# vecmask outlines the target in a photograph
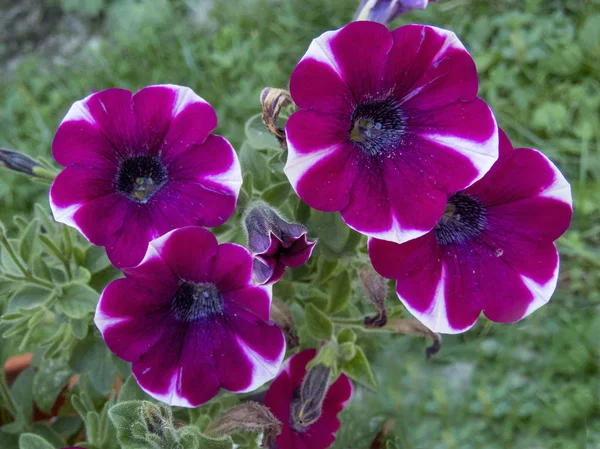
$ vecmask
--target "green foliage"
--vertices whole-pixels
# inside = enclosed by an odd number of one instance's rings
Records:
[[[54,130],[72,102],[97,89],[118,86],[135,90],[149,84],[167,82],[189,85],[216,107],[220,122],[218,131],[236,146],[245,177],[237,211],[229,222],[217,230],[219,240],[246,243],[239,221],[249,200],[263,198],[309,228],[310,237],[320,239],[308,265],[290,271],[274,288],[275,296],[285,301],[295,315],[301,347],[316,347],[322,339],[330,340],[321,353],[354,379],[359,391],[342,417],[343,424],[334,448],[366,447],[388,418],[396,419],[386,448],[575,448],[600,446],[599,403],[599,323],[596,312],[600,299],[600,99],[600,3],[596,0],[526,0],[438,2],[397,21],[429,23],[454,30],[475,57],[480,74],[480,95],[491,104],[499,122],[517,146],[536,147],[550,156],[572,181],[576,214],[571,230],[559,243],[562,256],[560,288],[550,304],[521,323],[505,326],[482,323],[466,335],[445,337],[441,353],[430,363],[423,362],[421,339],[355,331],[345,318],[363,315],[369,309],[352,283],[360,266],[366,262],[364,238],[348,228],[337,214],[313,211],[295,196],[282,171],[286,156],[260,123],[259,93],[264,86],[287,87],[292,69],[315,36],[348,22],[358,1],[341,0],[221,0],[209,15],[198,2],[178,0],[63,0],[55,1],[65,12],[94,19],[89,42],[64,65],[49,64],[43,55],[23,59],[15,71],[0,82],[0,146],[48,158]],[[55,447],[56,437],[72,440],[84,425],[87,448],[117,449],[117,438],[107,416],[110,405],[148,399],[130,376],[129,366],[110,354],[90,321],[101,288],[120,274],[111,266],[102,249],[88,245],[75,231],[54,224],[41,204],[47,204],[47,186],[3,171],[0,180],[0,218],[6,222],[8,240],[17,262],[4,245],[0,250],[1,357],[34,350],[34,366],[20,374],[7,393],[0,396],[2,448],[17,449],[21,440],[45,440]],[[33,404],[47,411],[70,374],[81,375],[66,407],[65,415],[75,410],[79,416],[63,416],[51,425],[33,423]],[[217,412],[204,407],[177,418],[202,430]],[[181,436],[182,445],[208,445],[197,431]],[[107,399],[117,375],[127,379],[118,396]],[[255,439],[245,434],[234,438],[245,447],[256,447]],[[233,404],[216,402],[215,409]],[[389,301],[398,301],[391,290]]]

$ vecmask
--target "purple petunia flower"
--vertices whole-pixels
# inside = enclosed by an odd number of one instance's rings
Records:
[[[248,234],[248,246],[254,258],[253,269],[254,280],[258,284],[270,284],[278,281],[284,274],[286,267],[294,268],[303,265],[310,258],[316,242],[307,240],[307,230],[303,225],[296,223],[288,223],[272,208],[267,203],[259,202],[250,208],[244,219],[245,226]]]
[[[315,39],[292,74],[290,88],[293,99],[300,110],[292,114],[286,125],[288,156],[285,171],[296,192],[309,206],[322,211],[338,211],[349,226],[363,234],[399,243],[420,236],[432,229],[444,212],[447,194],[465,188],[483,176],[498,158],[497,126],[490,108],[477,98],[478,82],[474,61],[453,32],[429,26],[407,25],[390,32],[385,26],[372,22],[354,22],[336,31],[327,32]]]
[[[141,387],[152,396],[171,405],[195,407],[214,397],[221,387],[234,392],[246,392],[256,389],[275,376],[285,353],[285,343],[282,331],[269,320],[271,294],[268,288],[252,285],[252,257],[245,248],[234,244],[218,244],[213,234],[201,227],[185,227],[173,231],[151,242],[143,260],[138,266],[123,270],[127,278],[114,280],[103,291],[96,311],[95,322],[109,348],[119,357],[132,363],[133,374]]]
[[[512,322],[522,319],[548,302],[556,287],[558,276],[559,258],[554,242],[568,229],[572,214],[570,185],[560,172],[546,157],[536,150],[523,148],[514,149],[505,134],[501,133],[499,160],[485,177],[470,187],[451,196],[448,200],[445,213],[431,232],[417,239],[401,244],[372,239],[369,243],[369,254],[374,267],[382,276],[396,280],[396,290],[403,303],[418,319],[435,332],[456,333],[464,331],[473,326],[482,310],[486,317],[495,322]]]
[[[140,262],[150,241],[176,228],[189,225],[217,226],[225,222],[233,212],[242,181],[240,166],[235,152],[227,140],[211,133],[217,125],[217,117],[212,107],[189,88],[171,85],[145,87],[134,95],[126,90],[114,88],[95,93],[73,104],[58,129],[51,148],[58,163],[66,167],[55,180],[50,191],[50,203],[55,220],[77,228],[92,244],[104,246],[111,261],[117,267],[134,266]]]
[[[317,350],[309,349],[296,354],[286,361],[283,368],[266,393],[265,404],[282,424],[282,430],[275,442],[278,449],[325,449],[331,446],[335,439],[335,434],[340,427],[340,422],[337,416],[346,405],[351,397],[353,390],[352,384],[346,375],[342,374],[327,389],[322,405],[320,415],[316,421],[305,427],[300,426],[293,420],[293,411],[297,409],[297,402],[300,398],[300,390],[306,375],[306,365],[316,356]]]
[[[413,9],[425,9],[428,5],[429,1],[434,2],[437,0],[362,0],[355,15],[354,20],[368,20],[386,24],[391,22],[401,15],[411,11]]]

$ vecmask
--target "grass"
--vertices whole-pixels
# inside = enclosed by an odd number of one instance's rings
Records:
[[[424,342],[414,337],[385,338],[369,352],[380,387],[375,394],[361,389],[345,413],[336,449],[364,449],[387,419],[395,419],[389,448],[466,449],[600,448],[600,77],[600,1],[575,0],[561,1],[521,0],[442,0],[426,9],[399,20],[434,24],[455,30],[476,59],[480,74],[481,96],[492,105],[499,122],[517,146],[537,147],[555,161],[574,185],[575,215],[571,229],[559,242],[562,258],[560,286],[551,303],[524,321],[507,327],[485,322],[464,335],[445,337],[441,354],[427,364],[423,359]],[[245,119],[259,112],[258,94],[264,86],[286,87],[290,72],[314,36],[350,21],[358,0],[220,0],[207,18],[201,0],[120,0],[100,2],[102,9],[90,8],[90,0],[75,8],[74,14],[93,15],[101,26],[83,49],[68,58],[68,64],[52,64],[44,54],[26,58],[13,75],[0,81],[0,146],[48,158],[54,130],[72,102],[89,94],[91,90],[117,86],[135,90],[152,83],[187,84],[214,105],[220,118],[219,131],[239,147],[243,140]],[[36,201],[46,204],[47,187],[2,171],[0,182],[0,218],[6,222],[15,213],[28,215]]]

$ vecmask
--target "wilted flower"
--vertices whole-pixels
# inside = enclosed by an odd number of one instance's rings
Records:
[[[378,22],[384,24],[388,24],[401,15],[415,9],[425,9],[428,5],[429,1],[434,2],[437,0],[362,0],[355,15],[354,20],[366,20]]]
[[[132,363],[133,374],[142,388],[152,396],[168,404],[187,407],[195,407],[214,397],[221,387],[234,392],[252,391],[273,378],[279,369],[285,350],[284,336],[278,327],[269,322],[270,290],[264,287],[252,285],[252,258],[246,249],[236,244],[218,244],[216,238],[206,229],[199,227],[184,227],[171,232],[151,242],[144,259],[138,266],[124,270],[126,278],[112,281],[102,293],[94,321],[102,333],[107,346],[118,356]]]
[[[448,194],[467,187],[485,174],[497,159],[498,151],[497,127],[492,112],[486,104],[477,98],[478,82],[475,63],[453,32],[429,26],[407,25],[390,32],[385,26],[372,22],[354,22],[336,31],[327,32],[314,40],[293,73],[290,82],[291,96],[300,110],[292,114],[286,125],[288,156],[285,171],[296,192],[310,206],[321,211],[338,211],[349,226],[364,234],[386,240],[401,242],[420,236],[432,229],[443,214]]]
[[[401,244],[372,239],[369,243],[369,253],[375,269],[385,277],[397,280],[396,287],[399,297],[413,315],[435,332],[459,333],[473,326],[482,310],[486,317],[495,322],[512,322],[522,319],[545,304],[554,292],[558,277],[559,258],[554,242],[568,229],[572,214],[570,186],[558,169],[543,155],[536,150],[521,148],[514,150],[505,134],[501,132],[500,159],[485,177],[470,187],[451,196],[447,203],[446,212],[432,231],[417,239]]]
[[[234,210],[242,180],[240,166],[235,152],[227,140],[211,133],[217,125],[217,117],[212,107],[189,88],[171,85],[145,87],[134,95],[126,90],[114,88],[95,93],[73,104],[58,129],[52,147],[54,157],[58,163],[66,167],[55,180],[50,193],[50,203],[55,219],[78,229],[91,243],[105,247],[112,263],[118,267],[134,266],[140,262],[150,241],[176,228],[189,225],[216,226],[225,222]]]
[[[316,349],[309,349],[301,352],[291,357],[284,365],[281,371],[268,390],[265,399],[265,404],[282,424],[282,430],[275,442],[275,446],[279,449],[325,449],[332,445],[335,439],[335,434],[341,425],[337,416],[347,403],[353,392],[351,381],[344,374],[340,375],[336,381],[329,385],[330,376],[329,369],[317,364],[307,375],[306,366],[316,355]]]
[[[254,263],[253,267],[254,279],[257,284],[270,284],[276,282],[284,275],[285,267],[298,267],[306,263],[312,253],[316,241],[308,241],[307,236],[307,228],[297,223],[288,223],[281,217],[279,213],[264,202],[258,202],[253,205],[245,216],[244,221],[248,236],[248,246],[254,258]]]

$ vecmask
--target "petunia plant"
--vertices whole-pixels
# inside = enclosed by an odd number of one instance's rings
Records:
[[[415,23],[390,30],[384,25],[406,11],[427,6],[427,2],[368,0],[361,3],[354,22],[314,38],[290,75],[289,89],[266,87],[257,97],[256,114],[246,122],[244,142],[238,149],[214,132],[218,123],[215,108],[188,87],[168,84],[147,86],[136,92],[118,88],[103,89],[73,103],[53,136],[52,155],[58,165],[2,149],[2,165],[50,185],[48,204],[37,205],[33,216],[0,226],[1,361],[17,353],[25,354],[25,364],[16,378],[0,377],[0,438],[6,448],[30,449],[64,447],[94,449],[172,448],[185,449],[223,448],[328,449],[344,419],[340,414],[356,390],[365,395],[377,387],[377,375],[368,360],[381,333],[419,335],[434,340],[424,353],[429,358],[440,350],[440,334],[466,332],[478,319],[513,324],[549,302],[559,279],[559,256],[554,242],[569,228],[572,212],[570,185],[557,166],[539,150],[513,147],[485,100],[478,97],[479,76],[469,51],[452,31]]]

